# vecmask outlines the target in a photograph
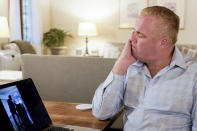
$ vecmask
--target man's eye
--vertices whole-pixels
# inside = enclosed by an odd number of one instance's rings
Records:
[[[144,35],[143,35],[139,33],[137,36],[140,38],[144,38]]]

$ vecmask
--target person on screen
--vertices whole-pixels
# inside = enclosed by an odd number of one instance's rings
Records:
[[[138,17],[133,31],[120,56],[115,63],[108,77],[97,89],[92,102],[93,106],[92,111],[93,111],[93,115],[99,119],[104,120],[114,116],[119,111],[122,106],[124,110],[124,115],[123,119],[125,131],[192,131],[190,130],[197,131],[197,61],[194,59],[181,53],[175,44],[176,42],[179,29],[179,17],[172,11],[167,8],[160,6],[152,6],[143,9]]]
[[[22,122],[22,128],[26,130],[31,127],[31,122],[25,109],[24,105],[22,103],[18,103],[17,105],[16,103],[16,109],[20,118]]]
[[[17,112],[16,108],[16,104],[17,103],[13,102],[11,95],[9,95],[8,98],[8,100],[7,100],[9,108],[15,123],[18,128],[19,128],[21,124],[20,119]],[[18,120],[18,121],[17,122],[17,120]]]

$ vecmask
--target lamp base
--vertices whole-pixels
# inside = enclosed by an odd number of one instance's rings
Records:
[[[84,56],[89,56],[88,47],[88,37],[86,35],[86,44]]]
[[[87,46],[86,46],[84,54],[84,56],[89,56],[88,50]]]
[[[84,56],[88,56],[90,55],[85,53]]]

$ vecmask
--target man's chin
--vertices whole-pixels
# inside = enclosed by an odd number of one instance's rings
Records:
[[[133,56],[136,60],[143,61],[143,60],[144,59],[139,56],[135,54],[133,54]]]
[[[136,53],[134,51],[133,54],[132,54],[135,59],[138,60],[138,57]]]

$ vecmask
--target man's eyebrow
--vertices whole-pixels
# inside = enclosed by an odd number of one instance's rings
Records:
[[[136,31],[136,30],[133,26],[131,29],[133,31],[135,31],[137,32],[135,33],[145,36],[143,37],[147,36],[143,33],[139,31]]]

